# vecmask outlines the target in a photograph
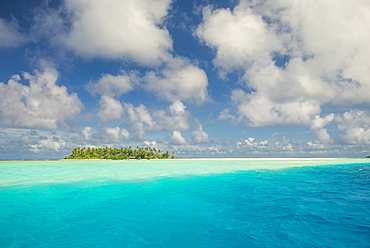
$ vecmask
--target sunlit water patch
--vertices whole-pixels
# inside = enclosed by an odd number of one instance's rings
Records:
[[[6,247],[370,247],[370,160],[359,159],[355,160],[337,159],[333,160],[227,160],[117,161],[0,162],[0,247]]]

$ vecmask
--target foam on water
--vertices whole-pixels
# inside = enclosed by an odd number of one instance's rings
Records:
[[[370,160],[358,159],[354,160],[336,159],[332,160],[214,160],[130,161],[0,162],[0,247],[6,247],[367,247],[370,243]]]

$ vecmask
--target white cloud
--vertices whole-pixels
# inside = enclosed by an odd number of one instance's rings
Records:
[[[110,143],[108,142],[116,143],[120,143],[125,141],[129,139],[130,137],[130,132],[126,129],[118,127],[105,127],[100,131],[104,131],[102,133],[98,133],[96,137],[98,138],[99,145],[100,147],[103,139],[104,144],[105,143]]]
[[[133,88],[131,80],[131,77],[134,77],[134,75],[128,75],[124,72],[123,71],[121,75],[114,76],[109,74],[103,74],[100,79],[95,82],[90,82],[90,83],[86,85],[86,89],[90,94],[95,95],[105,96],[112,97],[118,97],[125,93],[126,93],[132,90]]]
[[[66,87],[56,85],[58,74],[56,70],[52,68],[45,68],[42,72],[35,70],[33,75],[28,73],[23,73],[23,78],[29,81],[29,87],[18,82],[21,76],[15,75],[9,80],[7,84],[0,83],[0,120],[4,125],[12,127],[42,128],[55,129],[61,124],[65,125],[68,121],[72,121],[80,112],[83,106],[76,93],[68,94]]]
[[[240,153],[239,156],[246,156],[247,153],[249,155],[247,156],[251,156],[253,154],[259,154],[259,156],[263,154],[268,154],[274,148],[269,145],[269,141],[268,140],[258,141],[254,138],[250,137],[246,139],[243,139],[240,141],[236,143],[236,147],[234,149]]]
[[[269,7],[275,6],[274,9],[283,8],[283,10],[278,18],[282,21],[283,25],[288,25],[291,29],[287,43],[294,41],[294,42],[299,49],[295,49],[295,54],[302,57],[307,55],[311,57],[307,62],[307,67],[313,70],[316,75],[327,78],[334,78],[338,87],[342,88],[340,78],[344,78],[351,79],[358,83],[362,86],[369,85],[369,79],[365,76],[368,62],[363,58],[370,53],[370,33],[368,32],[370,25],[370,20],[369,11],[370,5],[369,1],[363,0],[352,1],[350,0],[342,0],[338,1],[332,0],[322,2],[322,1],[298,2],[292,0],[288,1],[269,1]]]
[[[176,115],[180,115],[184,114],[186,107],[182,102],[178,101],[174,102],[174,103],[170,105],[169,109],[170,109],[171,114]]]
[[[250,147],[253,148],[260,148],[264,149],[268,145],[268,141],[266,140],[259,142],[258,142],[254,139],[256,138],[250,137],[249,138],[244,140],[245,144]]]
[[[127,0],[123,1],[119,0],[65,0],[65,7],[67,11],[72,18],[71,22],[72,26],[70,31],[65,38],[65,44],[77,54],[83,57],[90,58],[98,57],[109,59],[129,59],[144,65],[155,65],[167,60],[168,55],[168,51],[172,50],[172,40],[167,29],[162,27],[164,19],[170,6],[170,0]]]
[[[309,125],[314,116],[320,113],[320,107],[315,101],[306,101],[298,99],[299,100],[285,103],[274,103],[267,97],[261,94],[253,93],[248,94],[241,90],[234,90],[231,96],[233,103],[237,106],[240,120],[245,120],[248,125],[255,127],[282,125]]]
[[[111,128],[107,127],[106,129],[105,127],[105,133],[111,136],[115,139],[119,139],[120,129],[119,127]]]
[[[186,106],[180,101],[176,101],[170,105],[167,111],[163,110],[157,110],[153,111],[153,118],[155,118],[156,125],[156,129],[159,130],[169,130],[171,131],[176,130],[181,131],[185,131],[189,129],[189,124],[188,120],[190,116],[190,112],[186,110]]]
[[[173,131],[172,138],[172,142],[177,145],[183,145],[187,143],[186,139],[184,138],[183,137],[180,131]]]
[[[17,47],[21,45],[25,42],[25,37],[20,33],[19,28],[19,27],[16,20],[12,19],[11,21],[7,21],[4,19],[0,19],[0,48],[12,48]]]
[[[197,36],[208,46],[215,49],[216,55],[213,63],[219,69],[221,74],[238,70],[245,74],[240,78],[245,81],[245,87],[253,93],[243,93],[239,90],[235,90],[231,96],[239,115],[237,119],[253,126],[292,125],[310,125],[316,115],[320,115],[321,107],[327,104],[346,106],[369,104],[370,100],[367,93],[370,89],[370,80],[368,76],[369,61],[365,59],[370,55],[370,19],[369,11],[370,2],[365,0],[351,1],[347,0],[309,1],[283,0],[268,0],[263,2],[253,1],[242,1],[233,9],[222,9],[212,10],[209,6],[204,9],[203,21],[196,31]],[[320,129],[322,140],[331,141],[325,129]],[[232,114],[224,112],[221,118],[230,118]]]
[[[51,150],[58,151],[59,151],[64,148],[65,148],[66,142],[65,140],[60,138],[60,137],[55,136],[51,137],[44,136],[36,137],[31,137],[31,136],[27,134],[23,134],[19,140],[23,146],[25,146],[31,151],[34,153],[47,152]]]
[[[265,60],[270,58],[271,52],[282,48],[279,38],[272,32],[259,14],[254,13],[245,1],[241,1],[239,5],[232,10],[228,9],[222,9],[212,10],[211,7],[206,7],[203,12],[203,21],[196,31],[196,35],[209,46],[216,50],[216,57],[213,62],[218,67],[227,72],[229,72],[235,69],[240,69],[256,60]]]
[[[338,128],[346,133],[346,134],[342,136],[343,141],[348,144],[355,145],[370,145],[370,113],[367,111],[352,110],[348,112],[345,112],[342,116],[337,116],[336,118],[338,122]]]
[[[325,126],[334,120],[335,115],[334,114],[330,114],[322,118],[319,115],[315,116],[314,120],[312,120],[310,127],[311,131],[315,134],[318,140],[323,143],[333,143],[333,139],[330,136],[327,131],[328,130],[323,127]]]
[[[39,148],[42,147],[40,148],[52,149],[57,151],[61,149],[65,144],[65,141],[57,138],[53,138],[51,139],[46,139],[40,140],[39,144]]]
[[[187,60],[183,58],[172,58],[166,65],[164,69],[159,72],[150,71],[141,79],[145,82],[144,89],[162,99],[173,102],[176,101],[186,101],[201,104],[205,102],[208,98],[207,90],[208,82],[206,73],[198,67],[192,64]]]
[[[308,146],[315,149],[322,149],[326,147],[321,143],[315,142],[314,142],[311,141],[307,143]]]
[[[86,88],[92,95],[99,94],[114,97],[132,90],[132,82],[142,80],[143,84],[143,89],[159,98],[172,102],[180,100],[200,104],[204,103],[208,98],[207,91],[208,81],[206,73],[195,64],[182,57],[175,58],[171,53],[173,49],[171,35],[164,26],[166,17],[171,4],[171,0],[109,0],[105,1],[93,0],[66,0],[62,9],[57,11],[44,11],[45,13],[37,16],[33,31],[41,36],[45,36],[51,41],[52,45],[61,46],[66,46],[80,56],[87,58],[117,59],[125,61],[132,61],[144,66],[153,67],[157,70],[146,73],[143,77],[123,72],[116,76],[105,74],[96,82],[89,83]],[[59,31],[53,31],[53,27]]]
[[[143,141],[144,145],[151,147],[156,147],[157,143],[156,141],[144,141],[144,143]]]
[[[208,134],[204,131],[202,129],[202,125],[199,124],[196,130],[192,132],[191,142],[195,144],[207,143],[209,142],[209,138]]]
[[[50,42],[50,44],[58,46],[64,46],[63,44],[64,36],[66,32],[66,28],[65,24],[70,21],[63,19],[62,14],[62,8],[55,9],[50,7],[46,5],[41,6],[34,11],[35,15],[33,18],[33,24],[30,30],[30,39],[34,42],[39,42],[44,39]],[[46,8],[42,7],[45,6]]]
[[[335,89],[321,80],[320,76],[316,75],[314,71],[307,67],[307,61],[304,61],[300,58],[292,58],[285,68],[277,67],[274,62],[270,61],[265,64],[255,64],[246,70],[244,78],[248,86],[253,88],[256,91],[264,94],[274,102],[281,103],[293,101],[300,99],[314,100],[318,102],[327,102],[328,98],[332,99],[336,93]]]
[[[106,96],[102,96],[100,102],[99,101],[100,107],[100,109],[98,113],[98,116],[101,122],[107,123],[115,120],[119,120],[122,116],[124,112],[124,109],[121,103],[117,100],[113,98]]]
[[[126,140],[130,138],[130,132],[126,129],[121,129],[120,134],[122,137],[122,138]]]
[[[221,120],[225,120],[229,119],[233,120],[236,119],[236,116],[229,114],[230,110],[226,108],[220,112],[217,118],[217,119]]]
[[[109,97],[102,97],[101,104],[101,108],[98,114],[99,117],[102,122],[109,122],[115,120],[121,120],[124,122],[128,129],[120,129],[120,135],[126,140],[130,138],[142,140],[144,138],[147,131],[151,132],[160,131],[185,131],[189,129],[189,123],[190,113],[186,110],[186,106],[182,102],[178,101],[173,103],[165,110],[149,109],[142,104],[136,107],[129,103],[121,103],[117,100]],[[91,131],[87,126],[83,131],[83,136],[91,138]]]
[[[278,133],[274,133],[272,136],[272,141],[274,146],[273,149],[274,150],[279,153],[282,152],[293,152],[296,148],[293,144],[291,140],[285,136],[282,136]]]
[[[143,105],[141,103],[138,107],[134,107],[132,104],[126,103],[123,104],[123,105],[126,112],[129,118],[129,122],[128,124],[130,133],[135,137],[139,139],[143,139],[144,138],[145,130],[148,128],[152,128],[155,124],[148,109]]]
[[[90,140],[92,136],[92,127],[87,126],[89,127],[84,127],[84,129],[82,131],[83,137],[84,135],[85,140]]]
[[[108,146],[110,147],[114,144],[119,144],[126,141],[130,139],[130,133],[127,129],[119,127],[106,127],[98,126],[97,128],[87,127],[83,128],[82,132],[83,138],[82,140],[76,137],[74,138],[73,143],[78,143],[78,146],[84,146],[103,147]]]

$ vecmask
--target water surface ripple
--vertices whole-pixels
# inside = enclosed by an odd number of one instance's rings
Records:
[[[356,159],[336,159],[332,160],[230,160],[116,161],[0,162],[0,247],[6,247],[370,247],[370,160]]]

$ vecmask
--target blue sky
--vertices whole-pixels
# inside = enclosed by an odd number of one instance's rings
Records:
[[[78,146],[105,147],[150,146],[175,152],[178,157],[364,157],[370,155],[370,73],[370,4],[368,0],[338,0],[316,1],[291,0],[241,1],[177,0],[28,0],[6,0],[0,2],[0,159],[34,159],[61,158],[70,154],[71,149]]]

